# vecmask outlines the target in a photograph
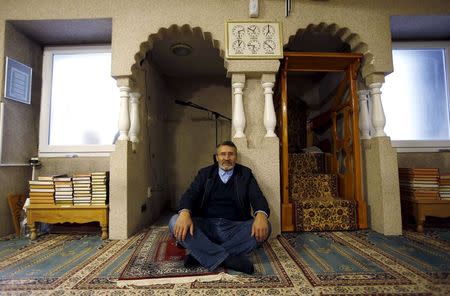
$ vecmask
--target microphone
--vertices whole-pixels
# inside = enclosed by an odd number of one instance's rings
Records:
[[[183,105],[186,106],[190,105],[190,102],[187,102],[179,100],[175,100],[175,103],[179,105]]]

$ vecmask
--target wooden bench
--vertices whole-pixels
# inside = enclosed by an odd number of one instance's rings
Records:
[[[438,199],[434,200],[433,199],[427,200],[402,199],[402,205],[404,208],[403,214],[407,216],[411,215],[414,216],[416,223],[418,232],[423,232],[423,225],[427,216],[430,216],[443,218],[450,217],[450,200],[442,200]]]

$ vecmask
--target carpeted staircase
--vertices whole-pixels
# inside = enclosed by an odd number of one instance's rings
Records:
[[[325,169],[325,153],[291,153],[289,156],[289,190],[290,200],[293,204],[294,214],[294,226],[296,231],[326,231],[357,230],[356,201],[345,200],[338,197],[337,179],[336,175],[327,173]]]

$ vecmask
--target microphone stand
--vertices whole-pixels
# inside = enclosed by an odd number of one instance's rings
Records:
[[[203,110],[209,112],[214,115],[215,119],[215,136],[216,148],[218,144],[218,119],[221,117],[231,122],[231,119],[215,111],[211,110],[207,108],[196,104],[189,101],[185,102],[183,101],[175,100],[175,103],[181,105],[188,106],[196,109]]]

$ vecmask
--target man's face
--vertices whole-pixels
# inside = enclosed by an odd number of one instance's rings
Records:
[[[222,145],[217,150],[217,156],[216,156],[218,163],[219,167],[226,171],[233,169],[234,166],[236,162],[237,155],[236,151],[234,147]]]

